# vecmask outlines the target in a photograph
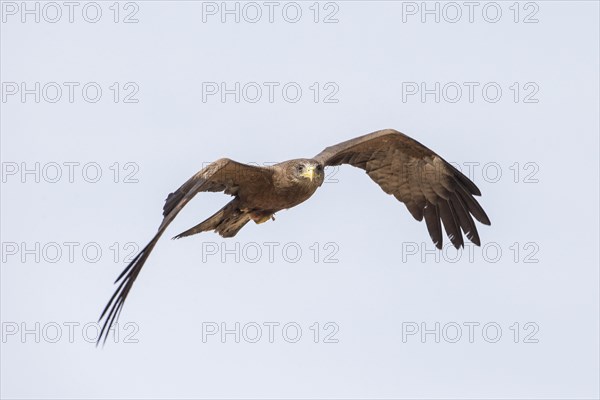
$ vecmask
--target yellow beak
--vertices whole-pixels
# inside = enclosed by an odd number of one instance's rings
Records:
[[[315,176],[315,167],[313,166],[307,166],[305,170],[301,175],[309,179],[311,180],[312,182]]]

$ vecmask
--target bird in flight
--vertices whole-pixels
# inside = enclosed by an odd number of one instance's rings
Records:
[[[291,208],[309,199],[324,182],[324,167],[346,164],[365,170],[366,174],[386,192],[404,204],[415,219],[420,221],[424,219],[431,238],[438,249],[442,248],[442,224],[451,243],[457,248],[464,246],[463,233],[470,241],[479,246],[480,240],[473,217],[482,224],[490,225],[490,220],[474,196],[480,196],[481,192],[472,181],[430,149],[413,139],[393,129],[384,129],[328,147],[311,159],[294,159],[266,167],[247,165],[225,158],[219,159],[199,171],[174,192],[169,194],[163,208],[163,219],[156,234],[119,275],[115,282],[118,287],[101,314],[99,321],[105,320],[96,344],[108,338],[110,329],[118,317],[134,282],[155,245],[166,229],[183,207],[199,192],[223,192],[234,197],[231,201],[209,218],[174,237],[179,238],[207,231],[214,231],[226,238],[233,237],[251,220],[258,224],[268,221],[278,211]]]

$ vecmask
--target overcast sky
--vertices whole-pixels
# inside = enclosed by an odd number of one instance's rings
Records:
[[[597,2],[449,3],[423,2],[222,2],[167,1],[46,3],[2,2],[1,55],[2,266],[1,271],[1,394],[3,398],[296,398],[300,397],[455,398],[598,398],[599,392],[598,150],[599,146],[599,7]],[[493,225],[478,227],[483,246],[435,251],[423,222],[416,222],[401,203],[383,193],[362,171],[351,167],[329,168],[327,180],[312,199],[262,225],[249,224],[232,240],[208,232],[173,242],[169,238],[200,222],[230,200],[225,194],[200,194],[180,213],[154,251],[130,293],[115,333],[102,350],[94,347],[99,313],[114,290],[112,283],[134,253],[152,237],[160,222],[164,198],[204,165],[221,157],[260,165],[317,154],[326,146],[383,128],[395,128],[422,142],[471,177],[484,195],[479,199]]]

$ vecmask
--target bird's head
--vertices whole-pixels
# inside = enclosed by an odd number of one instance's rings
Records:
[[[302,183],[308,184],[311,186],[321,186],[324,180],[324,170],[323,165],[314,160],[304,159],[298,159],[293,162],[291,166],[291,172],[295,181]]]

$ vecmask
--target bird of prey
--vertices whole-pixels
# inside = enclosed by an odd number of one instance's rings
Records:
[[[110,328],[117,319],[134,282],[155,245],[166,229],[183,207],[199,192],[223,192],[234,197],[231,201],[209,218],[175,237],[179,238],[206,231],[214,231],[226,238],[233,237],[251,220],[258,224],[268,221],[278,211],[294,207],[311,197],[324,180],[324,167],[346,164],[365,170],[366,174],[386,192],[404,204],[415,219],[419,221],[425,220],[430,236],[438,249],[442,249],[442,223],[451,243],[457,248],[464,246],[462,231],[471,242],[480,246],[480,240],[473,217],[483,224],[490,225],[490,220],[480,205],[473,196],[481,196],[480,191],[472,181],[430,149],[404,134],[392,129],[385,129],[352,139],[327,148],[312,158],[294,159],[267,167],[247,165],[225,158],[219,159],[199,171],[174,192],[169,194],[163,208],[163,220],[154,236],[121,273],[115,282],[120,284],[99,317],[105,320],[97,342],[107,339]]]

